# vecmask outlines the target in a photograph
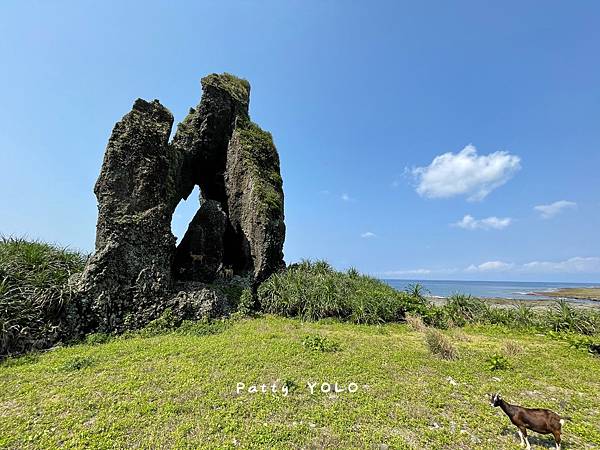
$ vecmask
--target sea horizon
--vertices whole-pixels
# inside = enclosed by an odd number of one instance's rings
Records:
[[[585,286],[600,287],[600,281],[570,282],[572,281],[555,281],[533,280],[481,280],[459,279],[421,279],[401,278],[379,277],[375,277],[382,280],[396,281],[425,282],[432,281],[457,282],[478,283],[476,282],[488,283],[486,282],[493,283],[497,282],[502,283],[538,283],[555,284],[579,286]]]

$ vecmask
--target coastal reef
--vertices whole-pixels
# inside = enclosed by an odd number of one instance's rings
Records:
[[[99,208],[95,248],[82,273],[73,279],[73,287],[81,301],[90,329],[117,331],[142,326],[167,310],[187,312],[185,318],[195,318],[199,315],[220,315],[228,310],[228,298],[215,285],[223,286],[236,283],[254,292],[259,283],[283,268],[283,245],[285,236],[284,203],[279,157],[271,135],[251,121],[248,113],[250,90],[249,83],[230,74],[212,74],[202,79],[203,97],[178,126],[173,139],[169,141],[174,120],[172,114],[158,101],[136,100],[132,109],[115,125],[107,146],[100,174],[94,189]],[[199,207],[179,245],[171,231],[172,216],[178,204],[189,197],[197,185],[200,191]]]

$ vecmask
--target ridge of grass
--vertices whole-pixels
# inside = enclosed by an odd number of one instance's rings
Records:
[[[298,317],[304,320],[316,320],[330,317],[351,322],[373,324],[378,323],[403,321],[406,311],[421,310],[425,308],[425,299],[414,297],[405,292],[398,291],[380,280],[360,274],[354,269],[344,272],[335,271],[327,262],[303,260],[299,263],[290,265],[285,271],[271,275],[258,289],[258,295],[261,306],[265,312],[291,317]]]

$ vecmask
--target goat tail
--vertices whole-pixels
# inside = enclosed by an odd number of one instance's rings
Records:
[[[561,416],[560,420],[560,424],[563,425],[565,424],[565,421],[572,421],[572,417],[568,416]]]

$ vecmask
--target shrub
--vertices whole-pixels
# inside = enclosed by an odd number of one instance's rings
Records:
[[[46,348],[62,340],[65,341],[74,338],[78,331],[79,319],[79,308],[72,295],[68,282],[70,277],[83,269],[86,257],[79,253],[39,242],[33,242],[15,238],[0,238],[0,355],[14,354],[33,349]]]
[[[248,316],[252,314],[254,306],[254,300],[251,289],[245,287],[242,291],[236,306],[236,310],[233,315],[235,319],[236,318]]]
[[[187,335],[203,336],[217,334],[222,332],[230,326],[230,322],[227,320],[213,320],[208,318],[203,320],[197,321],[184,320],[181,324],[175,331],[180,334]]]
[[[88,334],[85,338],[84,342],[87,344],[92,345],[103,344],[109,342],[112,338],[113,337],[109,334],[98,332],[100,333],[94,333]]]
[[[447,360],[451,360],[458,359],[458,352],[447,337],[441,331],[434,329],[429,329],[426,331],[425,338],[426,342],[431,353]]]
[[[511,340],[510,340],[504,343],[503,350],[506,354],[510,356],[514,356],[519,354],[523,352],[523,347],[515,341]]]
[[[579,311],[574,308],[566,301],[561,299],[556,302],[553,308],[546,312],[544,322],[547,327],[556,332],[575,332],[587,335],[592,335],[600,332],[600,314],[597,312],[589,312]]]
[[[431,326],[442,329],[446,329],[450,326],[448,315],[444,306],[439,306],[431,304],[420,314],[424,322],[427,326]]]
[[[341,349],[338,343],[324,336],[318,335],[308,335],[303,338],[302,343],[303,347],[308,350],[312,351],[325,352],[335,352]]]
[[[489,316],[490,308],[485,302],[469,295],[462,295],[456,294],[449,298],[444,306],[444,310],[449,321],[456,326],[463,326],[467,323],[480,322],[485,318]]]
[[[552,331],[547,334],[552,338],[562,340],[568,343],[570,348],[581,350],[585,350],[594,355],[600,356],[600,342],[590,336],[578,334],[572,332],[566,333],[560,333]]]
[[[594,335],[600,333],[600,311],[578,310],[563,300],[557,301],[554,307],[546,311],[537,312],[530,307],[522,304],[515,308],[511,307],[492,307],[482,300],[470,296],[460,295],[453,295],[447,301],[445,305],[441,306],[430,305],[420,314],[425,324],[444,329],[450,326],[463,326],[474,323],[499,325],[519,329],[534,329],[544,332],[572,332],[587,335]]]
[[[498,354],[494,354],[487,359],[488,369],[492,371],[508,369],[509,365],[508,360],[505,356]]]
[[[518,323],[515,319],[515,309],[511,307],[492,307],[487,305],[487,310],[483,312],[482,316],[480,318],[477,322],[495,325],[500,325],[504,326],[517,328],[521,328],[524,324]]]
[[[410,328],[415,331],[420,332],[424,332],[427,328],[420,316],[414,316],[410,314],[406,316],[406,321]]]
[[[301,263],[290,265],[285,271],[273,275],[260,285],[258,293],[260,303],[264,311],[291,317],[299,317],[305,320],[316,320],[332,317],[351,322],[371,324],[399,321],[403,320],[406,312],[425,312],[425,302],[421,299],[416,299],[404,292],[400,292],[380,280],[360,274],[355,270],[351,269],[346,273],[335,271],[326,261],[302,261]]]
[[[577,332],[583,334],[592,335],[600,332],[600,312],[576,310],[566,302],[560,301],[549,312],[537,312],[528,306],[508,307],[493,307],[484,301],[469,295],[456,294],[450,297],[443,306],[432,305],[426,298],[427,290],[420,284],[410,285],[405,292],[397,291],[382,281],[360,274],[353,267],[344,273],[336,271],[325,261],[305,261],[290,265],[285,271],[272,275],[258,287],[258,298],[263,311],[306,320],[318,320],[329,318],[367,324],[401,321],[408,315],[421,318],[424,325],[444,329],[454,325],[460,327],[470,324],[491,324],[520,329],[536,329],[543,332],[552,330]],[[405,319],[413,322],[409,325],[419,327],[412,319]]]
[[[151,321],[143,328],[139,331],[140,335],[145,337],[149,337],[167,333],[174,330],[179,326],[181,322],[178,318],[172,311],[170,308],[166,308],[161,315],[157,318]]]
[[[594,344],[592,338],[588,336],[574,335],[570,334],[566,336],[567,343],[568,342],[570,347],[579,350],[583,349],[587,350],[590,346]]]
[[[536,322],[537,317],[532,308],[524,304],[520,304],[514,312],[514,322],[518,325],[524,327],[529,327],[533,326]]]
[[[282,384],[287,388],[289,393],[293,392],[297,390],[299,386],[298,385],[294,380],[289,379],[285,379]]]
[[[88,367],[92,366],[95,362],[93,358],[89,357],[76,357],[66,362],[60,367],[64,371],[77,371],[82,369]]]
[[[425,288],[422,284],[418,283],[409,284],[405,290],[405,292],[414,298],[419,300],[425,303],[427,294],[430,294],[430,291]]]

